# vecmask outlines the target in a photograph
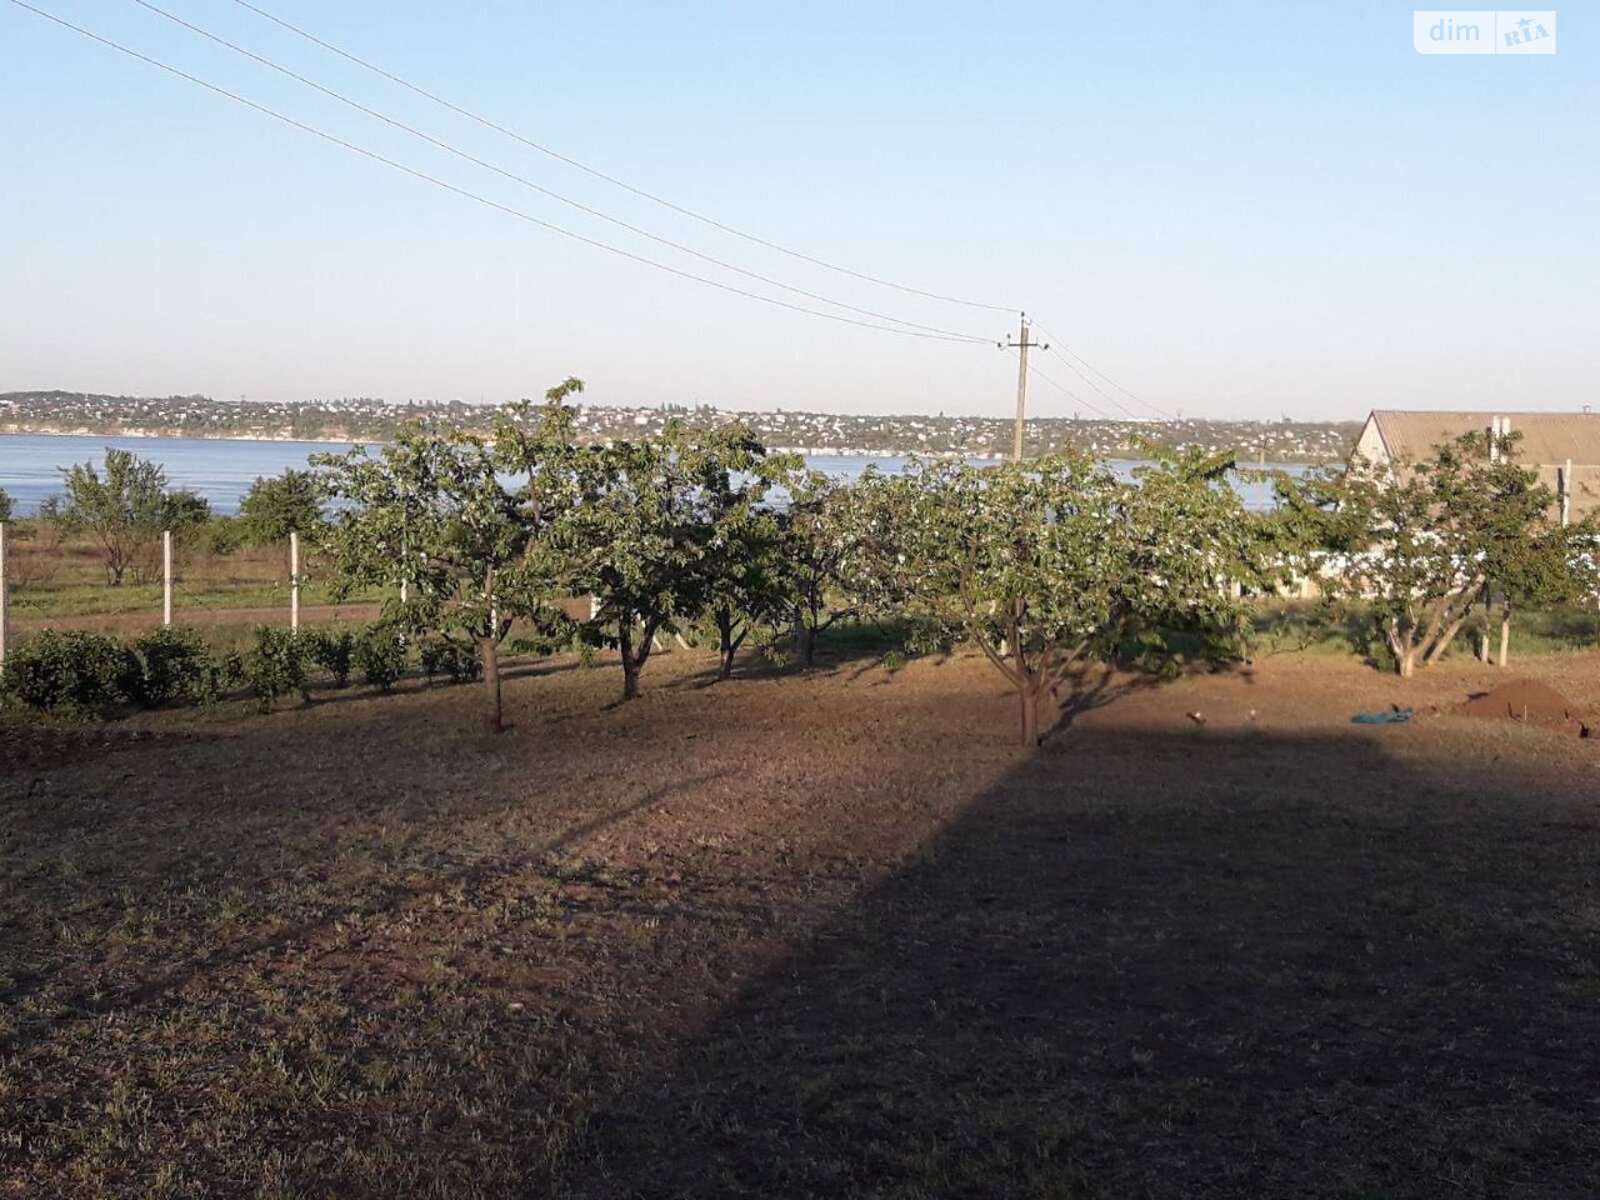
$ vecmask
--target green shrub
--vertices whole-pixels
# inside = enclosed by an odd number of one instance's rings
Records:
[[[205,699],[209,650],[197,630],[167,627],[149,632],[136,639],[129,648],[129,674],[122,689],[130,700],[143,706],[156,707],[183,702],[199,702]]]
[[[404,632],[393,624],[381,622],[368,627],[356,641],[355,652],[356,663],[362,671],[365,682],[386,692],[390,692],[405,671],[407,653]]]
[[[208,658],[204,664],[193,694],[194,702],[204,705],[213,704],[239,688],[245,680],[246,674],[244,659],[237,652],[229,651],[214,659]]]
[[[443,637],[427,639],[419,643],[419,660],[422,671],[430,680],[443,676],[458,684],[474,682],[481,676],[481,664],[473,648]]]
[[[127,691],[130,682],[141,674],[138,660],[129,650],[107,637],[89,632],[49,630],[39,633],[8,654],[0,679],[0,693],[26,707],[45,712],[105,715],[134,700]]]
[[[242,522],[236,517],[213,514],[201,524],[185,534],[185,539],[190,546],[203,553],[222,556],[231,555],[243,545],[246,531]]]
[[[309,701],[310,695],[306,683],[306,666],[309,655],[308,639],[294,631],[280,627],[262,625],[256,628],[256,643],[244,660],[245,679],[265,711],[277,697],[298,691],[304,700]]]
[[[349,628],[311,630],[302,636],[307,637],[312,660],[332,676],[337,687],[342,688],[346,686],[354,665],[356,652],[356,636]]]

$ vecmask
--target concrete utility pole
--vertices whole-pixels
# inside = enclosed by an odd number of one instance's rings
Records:
[[[1008,337],[1007,342],[999,344],[1002,349],[1016,348],[1019,353],[1019,365],[1013,451],[1012,462],[1021,462],[1023,456],[1024,428],[1026,405],[1026,389],[1028,369],[1028,351],[1032,348],[1048,349],[1048,345],[1029,341],[1030,324],[1023,312],[1019,317],[1019,336],[1014,342]]]

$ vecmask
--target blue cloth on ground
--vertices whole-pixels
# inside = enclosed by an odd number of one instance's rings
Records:
[[[1413,710],[1409,709],[1401,709],[1377,712],[1357,713],[1352,718],[1352,723],[1370,725],[1401,723],[1407,722],[1412,718]]]

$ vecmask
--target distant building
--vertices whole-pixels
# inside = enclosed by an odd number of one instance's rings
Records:
[[[1541,482],[1557,496],[1570,496],[1570,513],[1574,518],[1600,508],[1600,414],[1563,412],[1519,412],[1503,413],[1460,411],[1373,410],[1357,440],[1353,456],[1378,466],[1429,459],[1437,447],[1472,431],[1488,435],[1498,426],[1520,435],[1515,451],[1518,464],[1537,471]]]

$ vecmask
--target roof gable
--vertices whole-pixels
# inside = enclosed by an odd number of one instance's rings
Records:
[[[1373,410],[1372,417],[1391,459],[1429,459],[1436,447],[1469,432],[1487,433],[1496,417],[1508,418],[1513,434],[1520,434],[1516,454],[1518,462],[1527,467],[1554,467],[1571,460],[1574,465],[1600,470],[1600,414],[1582,413],[1386,410]]]

